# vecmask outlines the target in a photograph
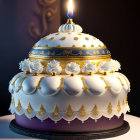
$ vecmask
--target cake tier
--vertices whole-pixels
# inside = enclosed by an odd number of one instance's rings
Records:
[[[124,115],[122,114],[119,118],[115,116],[114,115],[111,119],[105,118],[107,117],[102,117],[97,121],[94,120],[90,118],[83,123],[80,120],[76,119],[75,119],[69,123],[63,119],[56,123],[54,122],[50,119],[49,118],[43,121],[41,121],[37,118],[35,117],[30,120],[24,115],[20,116],[19,115],[15,115],[15,119],[17,124],[18,125],[24,128],[28,128],[28,129],[40,131],[55,132],[87,132],[100,131],[112,129],[117,128],[123,125],[124,119]]]
[[[77,118],[83,122],[90,118],[95,119],[95,120],[99,119],[103,116],[107,118],[112,118],[115,114],[115,116],[120,117],[122,113],[129,111],[129,107],[127,101],[127,94],[130,90],[130,85],[128,80],[123,74],[119,73],[111,73],[107,75],[95,74],[91,76],[85,75],[80,75],[74,76],[64,75],[52,76],[40,74],[41,75],[35,76],[23,73],[19,73],[10,81],[9,90],[12,95],[12,101],[10,107],[11,113],[15,113],[19,115],[25,114],[27,118],[31,119],[32,118],[36,117],[41,120],[44,120],[48,118],[56,122],[63,119],[69,122]]]

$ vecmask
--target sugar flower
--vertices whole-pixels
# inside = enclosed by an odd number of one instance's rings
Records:
[[[120,63],[116,60],[111,59],[110,64],[111,66],[111,70],[115,72],[115,71],[119,71],[121,68],[121,67]]]
[[[30,63],[29,59],[24,59],[24,61],[21,61],[19,64],[19,69],[20,69],[25,72],[28,71],[29,71],[29,67]]]
[[[76,74],[79,74],[80,72],[80,67],[77,63],[73,62],[71,62],[67,64],[65,70],[66,73],[71,75],[74,74],[72,75]]]
[[[30,62],[30,64],[29,68],[30,72],[34,74],[38,73],[42,73],[43,71],[43,65],[39,62],[41,61],[32,61],[34,62]]]
[[[111,70],[111,63],[109,62],[104,61],[100,63],[98,67],[99,68],[99,72],[104,73],[109,73]]]
[[[95,66],[97,65],[90,62],[91,61],[86,61],[84,65],[83,64],[82,72],[85,73],[89,74],[90,73],[96,73],[98,70],[97,66]]]
[[[49,62],[46,69],[47,72],[51,73],[60,74],[62,71],[62,67],[60,66],[60,62],[56,61],[57,60],[52,60],[51,62],[50,60],[50,64]]]

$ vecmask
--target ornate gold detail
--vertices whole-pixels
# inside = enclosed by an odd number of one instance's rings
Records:
[[[50,40],[54,40],[55,38],[56,37],[51,37]]]
[[[76,45],[72,45],[72,47],[76,47]]]
[[[21,105],[20,100],[18,100],[18,104],[16,108],[17,108],[18,111],[22,110],[21,109]]]
[[[126,95],[126,106],[128,103],[128,97]]]
[[[37,8],[35,14],[36,12],[37,17],[38,15],[40,19],[40,16],[42,21],[43,27],[43,31],[41,32],[39,28],[35,27],[35,23],[34,22],[30,23],[29,28],[28,30],[31,37],[35,39],[41,38],[41,37],[45,36],[46,32],[47,34],[48,27],[48,23],[46,22],[51,22],[53,20],[55,13],[56,15],[57,9],[56,0],[37,0],[40,6],[41,6],[40,10],[39,8]]]
[[[66,116],[71,117],[73,116],[73,112],[71,106],[69,105],[67,109]]]
[[[94,40],[98,39],[94,37],[93,37]]]
[[[61,40],[65,40],[66,38],[67,37],[62,37]]]
[[[61,33],[57,33],[54,35],[59,35]]]
[[[59,111],[59,107],[58,109],[57,104],[54,109],[54,112],[52,113],[53,117],[58,117],[60,115]]]
[[[59,45],[56,47],[60,48],[63,46]]]
[[[86,47],[86,45],[83,45],[83,47]]]
[[[105,51],[103,51],[102,54],[105,54]]]
[[[19,86],[19,89],[23,88],[22,87],[22,85],[24,81],[27,77],[24,77],[22,81]]]
[[[128,80],[126,78],[123,74],[118,74],[123,77],[126,82],[127,86],[129,86]]]
[[[85,40],[89,40],[89,38],[87,37],[85,37]]]
[[[43,55],[44,53],[44,51],[43,51],[39,53],[41,54],[39,55]]]
[[[96,104],[93,109],[93,114],[94,116],[98,116],[99,115],[98,106]]]
[[[79,38],[78,37],[74,37],[74,40],[78,40]]]
[[[33,110],[32,109],[31,104],[29,102],[28,106],[27,110],[26,110],[28,114],[31,114]]]
[[[109,88],[108,89],[112,87],[108,85],[108,84],[104,78],[105,77],[101,77],[100,76],[101,80],[103,80],[106,86],[105,88]]]
[[[97,52],[98,56],[100,53],[98,50]]]
[[[61,80],[60,84],[59,89],[64,89],[63,81],[64,83],[64,78],[63,77],[59,80]]]
[[[91,47],[94,47],[94,45],[91,45]]]
[[[37,86],[36,87],[37,90],[41,88],[40,86],[41,82],[44,78],[45,77],[41,77],[39,81]]]
[[[46,47],[48,47],[48,44],[46,44]]]
[[[15,97],[11,98],[11,102],[15,107],[15,103],[14,98]]]
[[[80,116],[82,117],[86,116],[86,111],[84,106],[83,104],[80,110]]]
[[[118,101],[117,108],[118,113],[120,113],[121,109],[120,101]]]
[[[96,55],[96,52],[94,50],[93,55]]]
[[[112,106],[111,101],[108,106],[107,112],[109,113],[107,114],[112,114],[113,110],[112,112]]]
[[[82,35],[82,33],[78,33],[78,35]]]
[[[47,38],[47,36],[42,39],[44,40],[48,39]]]
[[[83,77],[81,77],[81,78],[83,85],[83,90],[88,90],[89,89],[85,82],[85,78]]]
[[[123,99],[123,107],[125,104],[125,99]]]
[[[124,85],[121,79],[119,78],[121,77],[117,77],[121,83],[122,86],[124,86]]]
[[[45,111],[43,105],[41,104],[39,112],[38,113],[40,117],[41,115],[41,117],[45,115]]]
[[[22,76],[18,76],[13,82],[11,85],[14,85],[17,79],[18,79]]]

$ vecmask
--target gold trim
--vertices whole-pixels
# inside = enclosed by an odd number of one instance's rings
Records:
[[[123,77],[126,82],[126,83],[128,87],[129,85],[127,78],[122,74],[118,74]]]
[[[123,99],[123,107],[125,104],[125,99]]]
[[[112,103],[110,102],[108,106],[108,109],[107,110],[108,114],[112,114],[113,110],[112,109]]]
[[[33,110],[29,101],[28,108],[26,110],[28,114],[31,114]]]
[[[118,113],[120,113],[121,109],[120,101],[118,101],[117,108]]]
[[[11,85],[14,85],[17,79],[18,79],[22,76],[18,76],[13,82]]]
[[[67,117],[72,117],[73,115],[73,111],[71,106],[69,105],[67,109],[67,112],[65,113]]]
[[[52,113],[53,117],[58,117],[60,115],[59,111],[59,107],[58,109],[57,104],[54,109],[54,112]]]
[[[84,106],[83,104],[80,110],[80,116],[82,117],[86,116],[86,111]]]
[[[15,97],[11,98],[11,102],[15,107],[15,103],[14,98]]]
[[[22,87],[22,85],[26,78],[27,80],[27,77],[26,77],[24,77],[18,88],[21,89]]]
[[[106,86],[105,88],[109,88],[108,89],[112,87],[108,85],[108,84],[104,78],[105,77],[101,77],[100,76],[101,80],[103,80]]]
[[[41,115],[41,117],[45,115],[45,111],[43,105],[41,104],[39,112],[38,113],[40,117]]]
[[[18,104],[16,108],[17,108],[18,111],[22,110],[21,109],[21,105],[20,100],[18,100]]]
[[[98,47],[94,47],[94,48],[90,46],[88,47],[89,46],[85,47],[73,47],[75,48],[71,47],[63,47],[59,45],[60,46],[54,47],[47,47],[43,46],[45,47],[39,47],[35,46],[31,47],[34,49],[38,49],[39,51],[39,49],[48,50],[59,50],[57,49],[65,50],[70,49],[83,50],[96,50],[107,49],[107,47],[106,46]]]
[[[89,90],[89,89],[85,82],[85,78],[83,77],[81,77],[81,78],[83,85],[83,90]]]
[[[63,81],[64,83],[64,78],[63,77],[59,80],[61,80],[60,84],[59,89],[64,89]]]
[[[41,88],[40,85],[42,81],[44,78],[45,77],[41,77],[39,81],[37,86],[36,87],[37,90]]]
[[[93,114],[94,116],[98,116],[99,115],[98,106],[96,104],[93,109]]]
[[[119,78],[121,77],[117,77],[121,83],[122,86],[124,86],[124,85],[121,79]]]

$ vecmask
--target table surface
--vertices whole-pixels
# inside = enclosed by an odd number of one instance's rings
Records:
[[[125,120],[129,122],[130,126],[130,131],[127,133],[123,135],[117,137],[105,139],[103,140],[134,140],[132,139],[136,140],[140,140],[140,118],[133,116],[129,115],[125,115]],[[1,117],[0,118],[0,139],[10,140],[10,139],[14,140],[14,139],[18,140],[16,139],[20,140],[23,139],[21,140],[28,139],[32,139],[34,138],[31,138],[20,135],[13,132],[9,129],[9,123],[13,118],[14,120],[14,115],[9,115]],[[36,139],[34,139],[34,140],[38,140]]]

